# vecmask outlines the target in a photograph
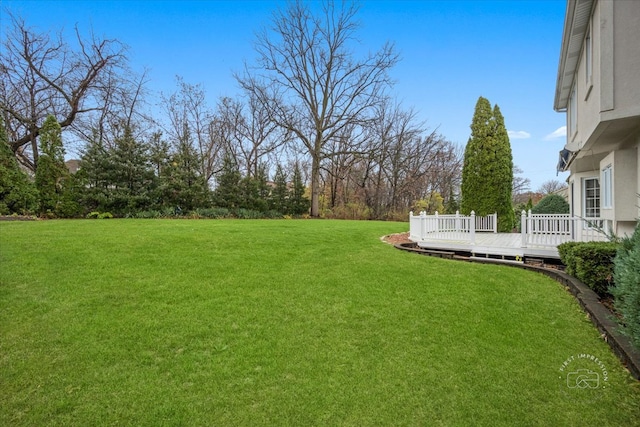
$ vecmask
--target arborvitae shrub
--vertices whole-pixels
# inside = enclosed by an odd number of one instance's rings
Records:
[[[623,239],[614,262],[614,278],[615,286],[610,288],[610,292],[614,297],[614,306],[617,312],[622,316],[623,332],[628,335],[635,346],[640,350],[640,224],[636,229],[632,237]]]
[[[558,249],[561,259],[567,268],[565,272],[575,277],[581,281],[599,295],[603,296],[607,295],[609,286],[613,283],[613,261],[616,255],[618,244],[611,242],[570,242],[560,245]]]

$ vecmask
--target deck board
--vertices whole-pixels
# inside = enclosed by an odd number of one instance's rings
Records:
[[[483,233],[477,232],[475,236],[475,244],[473,245],[466,241],[458,241],[439,239],[427,239],[415,242],[421,247],[426,249],[441,250],[455,250],[469,252],[474,256],[493,255],[497,256],[522,257],[537,257],[554,258],[559,259],[557,248],[553,247],[522,247],[522,237],[520,233]]]

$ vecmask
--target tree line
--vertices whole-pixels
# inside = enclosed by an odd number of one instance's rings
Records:
[[[476,108],[467,154],[486,164],[486,168],[463,173],[463,149],[419,120],[417,111],[394,100],[389,72],[399,59],[392,43],[362,57],[356,57],[352,48],[357,35],[357,6],[350,2],[325,2],[317,11],[302,1],[293,1],[275,13],[270,27],[256,36],[257,61],[235,73],[239,94],[235,97],[222,97],[210,106],[204,85],[188,83],[178,76],[174,92],[160,95],[160,108],[151,111],[147,72],[135,73],[129,67],[126,48],[120,41],[83,36],[76,27],[74,43],[66,42],[62,34],[54,36],[31,29],[20,17],[9,14],[0,52],[0,106],[3,123],[2,166],[4,172],[0,179],[0,214],[15,213],[60,216],[83,216],[99,210],[119,215],[151,215],[158,212],[184,213],[213,208],[285,214],[364,219],[406,219],[409,210],[450,213],[472,209],[483,212],[498,204],[506,216],[504,230],[512,222],[510,201],[519,207],[533,204],[538,195],[530,193],[528,180],[517,175],[520,171],[512,162],[504,121],[498,107],[481,98]],[[486,134],[492,128],[490,142],[507,141],[494,160],[477,153],[476,139]],[[79,153],[79,173],[68,174],[62,164],[66,152]],[[58,143],[51,144],[52,127],[59,127]],[[43,185],[58,173],[54,190]]]
[[[211,107],[203,84],[191,84],[178,77],[174,93],[160,95],[160,109],[150,114],[147,72],[135,73],[129,67],[126,48],[120,41],[83,36],[76,27],[74,44],[62,37],[34,31],[18,16],[11,15],[3,39],[0,100],[5,143],[16,163],[3,160],[6,168],[16,164],[37,188],[36,204],[27,202],[35,192],[26,189],[21,203],[14,203],[5,188],[1,194],[3,213],[36,213],[60,216],[82,216],[97,210],[125,216],[148,211],[188,211],[217,208],[318,216],[381,219],[404,219],[412,207],[432,204],[440,210],[457,206],[462,160],[461,149],[418,119],[415,111],[394,101],[389,70],[398,62],[398,55],[390,42],[374,53],[357,58],[351,47],[357,33],[356,4],[325,2],[319,10],[312,10],[309,4],[296,0],[274,14],[272,28],[257,35],[256,48],[259,59],[235,74],[240,95],[221,98]],[[55,206],[44,194],[42,175],[52,158],[59,174],[55,192],[60,199]],[[66,175],[59,164],[68,148],[80,154],[79,173]],[[54,120],[59,127],[61,144],[51,153],[50,127]]]
[[[9,148],[4,127],[0,127],[0,214],[17,213],[36,213],[44,217],[90,217],[102,215],[126,217],[168,217],[188,215],[206,217],[280,217],[284,215],[301,215],[307,213],[309,204],[298,163],[294,164],[291,181],[283,168],[278,165],[274,182],[268,182],[265,169],[262,165],[255,176],[242,176],[237,163],[229,155],[224,159],[215,190],[211,190],[200,171],[201,164],[198,154],[192,145],[185,143],[171,147],[157,134],[150,145],[136,140],[131,129],[127,129],[108,146],[99,139],[90,140],[80,159],[81,168],[72,173],[64,159],[61,126],[51,114],[45,121],[39,135],[39,159],[34,179],[30,179],[23,171]]]

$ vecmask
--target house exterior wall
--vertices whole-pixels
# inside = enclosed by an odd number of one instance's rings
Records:
[[[640,116],[640,1],[610,1],[610,5],[613,9],[613,61],[614,109],[602,118],[606,120],[636,116]]]
[[[632,233],[640,214],[640,174],[638,170],[640,163],[640,41],[640,1],[584,0],[568,0],[567,15],[561,61],[557,91],[568,86],[568,82],[573,81],[567,102],[556,100],[555,108],[559,111],[566,109],[567,123],[567,140],[565,148],[574,153],[569,168],[569,201],[573,215],[585,216],[585,180],[598,177],[600,188],[600,217],[612,227],[612,231],[620,236]],[[590,14],[585,26],[579,57],[571,76],[565,68],[570,42],[585,21],[576,21],[585,5],[591,5]],[[571,31],[571,37],[567,37],[567,31]]]
[[[638,146],[613,151],[600,161],[600,171],[599,176],[601,187],[601,218],[613,221],[615,233],[619,235],[632,234],[638,214]],[[606,206],[604,202],[605,194],[610,189],[605,189],[606,183],[604,172],[607,168],[611,168],[611,206]]]
[[[601,0],[595,2],[587,28],[574,78],[575,103],[567,105],[567,144],[574,151],[585,148],[595,153],[609,151],[615,148],[615,141],[604,144],[598,141],[612,121],[636,116],[640,118],[640,31],[640,1],[621,1]],[[572,115],[577,119],[577,123],[571,123]],[[587,37],[590,41],[590,47],[587,41]],[[574,107],[576,112],[571,112]]]
[[[608,72],[607,68],[612,65],[601,61],[601,53],[602,45],[601,41],[600,8],[597,3],[594,9],[593,14],[589,22],[587,31],[591,41],[591,53],[589,59],[586,50],[586,46],[583,44],[574,80],[572,92],[567,110],[567,142],[575,151],[584,147],[589,137],[593,135],[600,120],[602,87],[601,83],[602,75]],[[587,58],[590,62],[591,77],[587,79]],[[577,123],[571,123],[575,117]],[[576,112],[572,111],[575,107]]]

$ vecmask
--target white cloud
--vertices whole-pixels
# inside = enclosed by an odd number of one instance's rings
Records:
[[[508,130],[507,132],[510,139],[526,139],[531,137],[531,134],[525,131],[512,131]]]
[[[544,137],[544,140],[550,140],[567,137],[566,136],[567,132],[566,126],[562,126],[551,133]]]

